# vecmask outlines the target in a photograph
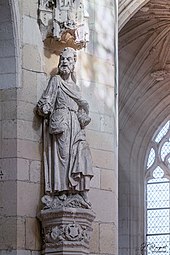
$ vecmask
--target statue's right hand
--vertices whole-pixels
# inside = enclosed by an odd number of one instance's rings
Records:
[[[45,104],[42,108],[43,112],[45,115],[49,114],[49,113],[51,109],[50,105],[49,104]]]

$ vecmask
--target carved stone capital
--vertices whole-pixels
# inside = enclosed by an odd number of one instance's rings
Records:
[[[52,255],[65,254],[69,255],[72,254],[89,254],[89,243],[92,230],[91,226],[93,221],[95,217],[95,213],[91,209],[75,208],[68,208],[64,207],[60,208],[42,210],[39,217],[42,223],[43,233],[43,237],[44,245],[43,243],[44,254],[54,254]]]

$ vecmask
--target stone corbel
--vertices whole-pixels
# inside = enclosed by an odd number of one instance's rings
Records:
[[[88,20],[89,16],[86,10],[84,5],[83,0],[40,0],[39,9],[39,23],[43,41],[44,41],[48,38],[52,38],[56,41],[58,41],[65,44],[69,44],[76,49],[80,49],[86,46],[86,44],[89,40],[89,33]]]
[[[93,221],[95,217],[95,213],[89,209],[79,208],[63,207],[58,208],[46,209],[41,211],[39,218],[42,223],[43,233],[43,254],[48,255],[71,255],[75,254],[84,255],[89,254],[89,243],[92,231],[92,227],[91,226]]]

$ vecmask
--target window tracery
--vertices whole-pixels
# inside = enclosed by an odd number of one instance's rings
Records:
[[[147,156],[146,167],[146,239],[147,255],[156,254],[170,254],[170,121],[167,121],[157,132],[153,138],[150,147],[149,152]]]

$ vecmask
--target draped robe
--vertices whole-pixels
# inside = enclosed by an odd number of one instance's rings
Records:
[[[43,150],[44,158],[43,156],[45,179],[45,189],[46,193],[52,193],[54,194],[63,191],[85,191],[89,190],[89,186],[90,180],[93,176],[92,167],[92,162],[90,150],[86,140],[84,128],[81,125],[81,117],[79,117],[79,112],[84,111],[88,119],[88,103],[82,99],[76,88],[77,87],[75,83],[68,83],[62,79],[58,74],[50,79],[46,90],[44,92],[37,105],[38,112],[43,118]]]

